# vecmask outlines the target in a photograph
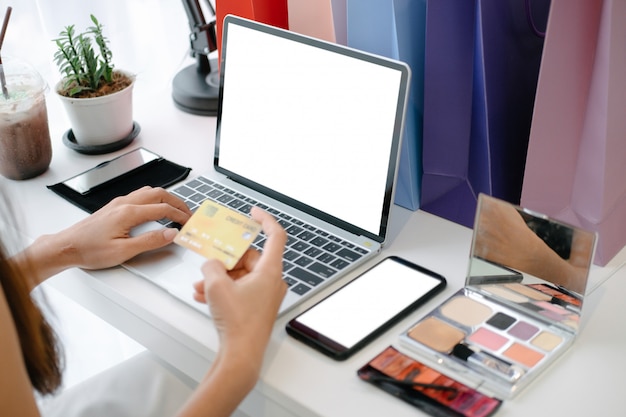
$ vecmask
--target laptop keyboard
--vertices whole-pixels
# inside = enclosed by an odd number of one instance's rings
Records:
[[[248,215],[253,206],[259,207],[272,214],[287,232],[287,240],[283,260],[283,279],[294,293],[302,295],[319,285],[369,252],[367,249],[360,247],[264,204],[204,177],[198,177],[170,191],[185,202],[193,213],[205,199],[209,199]],[[262,231],[251,245],[258,250],[262,250],[266,237]],[[160,222],[169,227],[179,227],[181,226],[165,219]]]

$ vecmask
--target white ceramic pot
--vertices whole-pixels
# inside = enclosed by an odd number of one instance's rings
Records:
[[[61,100],[69,117],[73,135],[77,143],[82,146],[94,146],[110,144],[122,140],[130,134],[133,128],[132,99],[133,82],[126,88],[118,92],[104,96],[91,98],[72,98],[56,94]],[[58,88],[62,81],[56,86]]]

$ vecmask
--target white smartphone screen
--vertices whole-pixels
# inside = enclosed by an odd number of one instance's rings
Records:
[[[325,349],[330,350],[333,356],[342,355],[353,350],[360,343],[378,331],[382,331],[393,320],[409,312],[445,286],[445,278],[397,257],[388,257],[352,281],[294,319],[287,326],[292,335]]]

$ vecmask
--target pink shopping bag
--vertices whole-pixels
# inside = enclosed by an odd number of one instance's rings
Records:
[[[346,0],[288,0],[288,11],[289,29],[296,32],[335,43],[345,44],[345,16]]]
[[[598,232],[598,241],[594,263],[605,266],[626,243],[626,2],[619,0],[590,1],[586,0],[553,0],[547,31],[531,129],[521,200],[522,206],[542,212],[564,221]]]

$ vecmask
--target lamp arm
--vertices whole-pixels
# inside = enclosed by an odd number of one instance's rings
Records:
[[[199,0],[182,0],[187,16],[191,32],[190,35],[190,52],[192,57],[200,58],[200,56],[208,56],[210,52],[217,50],[216,27],[215,12],[209,0],[207,0],[208,7],[213,14],[213,16],[210,22],[206,22]]]

